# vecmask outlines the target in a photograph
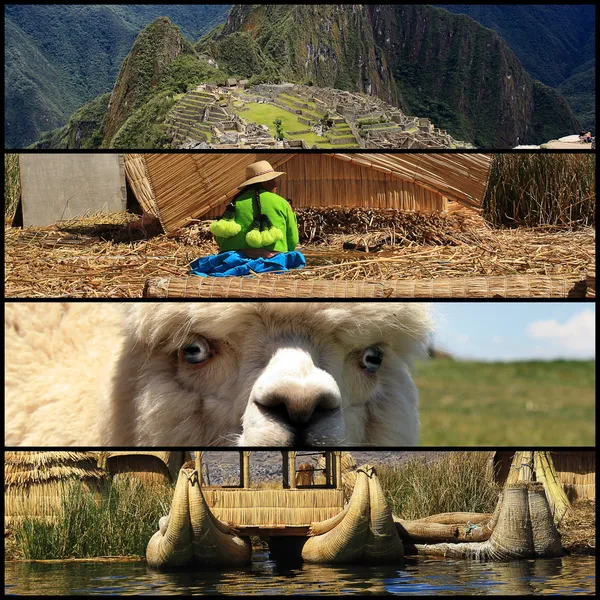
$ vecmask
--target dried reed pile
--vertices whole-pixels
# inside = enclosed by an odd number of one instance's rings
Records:
[[[450,216],[439,213],[405,212],[395,209],[374,209],[355,207],[349,209],[335,206],[324,208],[312,207],[295,210],[297,219],[301,243],[309,243],[331,245],[339,242],[338,238],[331,236],[341,234],[351,235],[351,239],[368,240],[376,236],[378,242],[383,241],[391,246],[415,243],[422,245],[447,245],[456,246],[462,243],[470,243],[478,237],[471,230],[472,220],[462,214]]]
[[[5,516],[13,520],[28,516],[45,517],[55,516],[60,509],[64,491],[69,485],[78,484],[89,493],[98,491],[100,483],[106,478],[106,472],[97,466],[97,452],[43,451],[7,451],[5,455]]]
[[[183,229],[172,235],[162,235],[146,240],[130,232],[126,225],[139,217],[128,213],[117,213],[109,215],[93,215],[85,219],[49,227],[19,229],[5,228],[5,292],[8,297],[140,297],[148,275],[186,275],[191,261],[199,256],[218,252],[217,244],[204,242],[198,239],[196,227]]]
[[[571,227],[594,226],[596,202],[595,187],[595,155],[583,154],[538,154],[497,154],[493,156],[487,188],[483,201],[484,216],[495,225],[524,226],[557,225]]]
[[[284,525],[307,526],[314,522],[328,519],[340,513],[344,507],[344,495],[341,489],[246,489],[233,489],[203,488],[203,493],[207,503],[216,518],[232,525],[255,526],[277,526]]]
[[[458,211],[441,222],[434,216],[434,223],[443,223],[427,233],[424,225],[421,240],[428,236],[432,242],[452,236],[456,245],[424,245],[415,241],[401,241],[376,253],[342,250],[343,241],[357,238],[352,234],[329,234],[329,245],[309,243],[299,249],[305,254],[308,266],[284,276],[291,280],[379,281],[523,275],[563,276],[569,278],[581,278],[595,270],[595,232],[592,227],[574,231],[551,227],[506,229],[492,229],[476,213],[466,218]],[[134,239],[126,224],[137,216],[120,213],[116,215],[98,215],[78,222],[43,228],[5,228],[5,296],[10,297],[140,297],[148,278],[186,276],[191,260],[219,251],[208,232],[206,221],[169,234],[164,234],[147,240]],[[366,234],[358,231],[369,247],[372,243],[368,237],[387,235],[384,229]],[[461,233],[460,222],[469,224]],[[368,215],[369,211],[357,211],[356,215]]]

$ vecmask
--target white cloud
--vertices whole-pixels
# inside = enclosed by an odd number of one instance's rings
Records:
[[[563,355],[571,356],[589,357],[595,355],[595,312],[589,308],[574,315],[562,324],[554,320],[536,321],[528,325],[527,332],[529,337],[540,340],[545,340],[552,346],[552,350],[560,350]]]

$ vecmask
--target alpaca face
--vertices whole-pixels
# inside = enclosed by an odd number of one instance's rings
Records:
[[[369,444],[412,445],[418,442],[417,393],[408,370],[410,360],[424,347],[429,327],[427,308],[420,304],[319,303],[242,303],[138,304],[130,309],[126,330],[126,339],[112,393],[114,434],[110,442],[114,444],[296,446]]]

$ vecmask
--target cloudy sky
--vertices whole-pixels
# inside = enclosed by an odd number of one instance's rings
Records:
[[[459,358],[491,360],[550,359],[561,358],[584,359],[595,358],[595,308],[593,303],[533,302],[514,303],[501,302],[493,303],[465,303],[439,302],[434,304],[436,323],[435,345]]]

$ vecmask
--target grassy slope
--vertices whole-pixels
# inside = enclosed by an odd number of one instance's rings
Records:
[[[547,445],[595,445],[595,361],[567,361],[498,363],[462,362],[447,360],[438,360],[419,364],[416,379],[421,397],[422,444],[442,446],[467,445],[514,445],[518,446]]]

